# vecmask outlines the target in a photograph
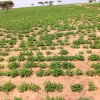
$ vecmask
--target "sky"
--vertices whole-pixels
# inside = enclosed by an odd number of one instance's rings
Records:
[[[13,1],[15,5],[14,8],[25,7],[30,7],[32,3],[33,4],[35,5],[33,6],[39,6],[38,2],[43,1],[41,2],[48,1],[54,1],[54,5],[57,5],[59,3],[57,1],[59,0],[11,0]],[[79,3],[87,3],[89,1],[87,0],[62,0],[62,3],[60,4],[66,4]],[[96,1],[98,2],[99,0]]]

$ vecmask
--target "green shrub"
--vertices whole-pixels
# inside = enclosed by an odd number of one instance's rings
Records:
[[[95,69],[96,70],[100,69],[100,63],[92,63],[91,67]]]
[[[27,77],[31,75],[32,75],[32,70],[30,69],[25,68],[21,68],[20,70],[19,68],[19,75],[22,77]]]
[[[19,63],[15,62],[12,62],[8,64],[8,68],[10,69],[14,69],[19,67]]]
[[[83,86],[79,84],[74,84],[70,86],[73,93],[74,92],[81,92],[83,90]]]

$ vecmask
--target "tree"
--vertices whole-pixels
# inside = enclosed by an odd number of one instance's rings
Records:
[[[89,0],[89,3],[92,3],[93,1],[94,0]]]
[[[2,9],[6,9],[8,13],[8,9],[11,9],[14,5],[13,1],[0,1],[0,8]]]
[[[63,0],[58,0],[59,6],[60,4],[62,1]]]
[[[49,1],[49,5],[53,5],[54,1]]]
[[[47,1],[43,2],[48,5],[49,2]]]
[[[38,4],[44,5],[44,2],[38,2]]]

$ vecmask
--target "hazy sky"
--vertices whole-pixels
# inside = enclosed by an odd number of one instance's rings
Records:
[[[42,2],[47,1],[51,1],[49,0],[13,0],[13,1],[15,5],[15,7],[24,7],[31,6],[31,4],[34,4],[35,6],[39,6],[38,2],[40,1],[44,1]],[[87,0],[62,0],[62,4],[66,4],[77,3],[87,3],[89,1]],[[55,2],[53,3],[56,5],[59,3],[57,1],[59,0],[50,0]],[[96,0],[98,1],[100,0]]]

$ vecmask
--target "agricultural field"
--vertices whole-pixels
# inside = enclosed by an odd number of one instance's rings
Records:
[[[0,100],[100,100],[100,7],[100,3],[96,4],[78,6],[80,5],[70,5],[50,6],[34,7],[22,8],[12,9],[7,12],[4,10],[0,10]]]

